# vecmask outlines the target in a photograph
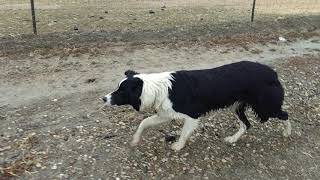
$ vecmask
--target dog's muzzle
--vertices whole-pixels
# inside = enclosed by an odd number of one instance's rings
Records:
[[[103,101],[105,105],[111,105],[111,95],[109,94],[101,98]]]

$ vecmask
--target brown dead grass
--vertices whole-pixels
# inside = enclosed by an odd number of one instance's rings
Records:
[[[0,180],[12,177],[18,177],[23,174],[26,173],[30,173],[30,170],[31,172],[33,166],[36,165],[36,161],[37,163],[35,156],[31,154],[29,154],[20,159],[16,160],[10,164],[4,167],[0,167],[0,171],[2,175],[0,176]]]
[[[14,145],[14,148],[18,149],[25,153],[20,157],[16,159],[10,163],[6,165],[3,166],[5,167],[0,167],[0,180],[5,179],[12,177],[18,177],[23,174],[27,173],[31,173],[32,168],[39,162],[41,158],[37,155],[45,154],[43,153],[39,153],[33,150],[33,146],[34,147],[39,143],[39,139],[36,135],[35,133],[32,133],[21,139],[16,141]]]

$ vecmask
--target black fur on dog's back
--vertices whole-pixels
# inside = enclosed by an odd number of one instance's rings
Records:
[[[263,123],[272,117],[284,120],[288,119],[288,114],[282,111],[281,108],[284,97],[284,91],[278,79],[277,73],[268,66],[258,63],[246,61],[242,61],[215,68],[203,70],[179,71],[173,73],[172,87],[169,91],[169,98],[173,105],[174,110],[188,115],[193,118],[197,118],[212,110],[223,108],[230,106],[236,102],[240,103],[246,106],[250,106]]]

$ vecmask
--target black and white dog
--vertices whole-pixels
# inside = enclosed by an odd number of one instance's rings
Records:
[[[261,121],[265,122],[270,118],[278,118],[284,121],[285,129],[283,134],[287,137],[291,134],[291,125],[288,119],[288,114],[281,109],[284,97],[284,90],[278,79],[277,73],[268,66],[253,62],[243,61],[211,69],[169,72],[146,74],[142,74],[132,71],[125,71],[126,78],[119,83],[118,89],[102,98],[106,105],[131,105],[135,110],[140,111],[150,108],[154,109],[157,113],[152,116],[147,118],[142,121],[133,137],[131,144],[133,146],[137,145],[141,138],[142,133],[146,128],[176,119],[184,120],[184,124],[182,130],[179,140],[173,144],[171,148],[177,151],[181,149],[185,146],[187,140],[198,126],[199,122],[199,117],[210,111],[232,106],[233,111],[240,120],[240,129],[233,135],[225,138],[225,141],[232,143],[236,142],[250,127],[250,123],[245,114],[246,109],[250,107]]]

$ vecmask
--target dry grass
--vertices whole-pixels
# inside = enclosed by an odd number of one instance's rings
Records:
[[[64,0],[58,1],[38,0],[36,2],[38,26],[40,33],[62,32],[67,31],[74,31],[75,26],[78,30],[89,31],[99,30],[112,31],[123,31],[130,30],[134,31],[147,30],[159,31],[168,28],[184,28],[197,25],[216,25],[236,21],[249,21],[252,1],[250,0],[242,0],[238,1],[232,0],[223,1],[197,0],[173,0],[155,1],[145,0],[139,1],[131,0],[127,1],[123,0],[115,1],[116,0],[101,1],[97,0],[84,2]],[[11,1],[4,1],[0,2],[0,13],[1,17],[0,24],[0,37],[9,35],[14,36],[21,34],[27,34],[31,33],[30,6],[29,1],[24,0],[22,1],[15,0]],[[294,1],[264,0],[257,2],[256,9],[256,17],[262,19],[266,16],[279,16],[309,14],[320,14],[320,3],[313,0],[300,1],[296,0]],[[155,14],[149,14],[149,10],[153,10]]]
[[[18,159],[11,163],[11,164],[4,167],[0,167],[0,171],[2,175],[1,174],[0,179],[3,177],[3,179],[11,177],[18,177],[23,174],[26,173],[30,173],[31,170],[34,165],[36,165],[36,159],[34,155],[29,154],[20,159]]]
[[[32,149],[39,143],[39,139],[35,133],[32,133],[21,139],[16,141],[13,145],[14,149],[18,149],[22,151],[23,153],[22,155],[13,161],[9,164],[4,165],[4,167],[0,167],[0,179],[3,178],[5,179],[11,177],[18,177],[26,173],[30,174],[33,166],[34,166],[40,161],[40,157],[37,155],[43,154],[45,153],[41,153],[37,152],[36,151]]]

